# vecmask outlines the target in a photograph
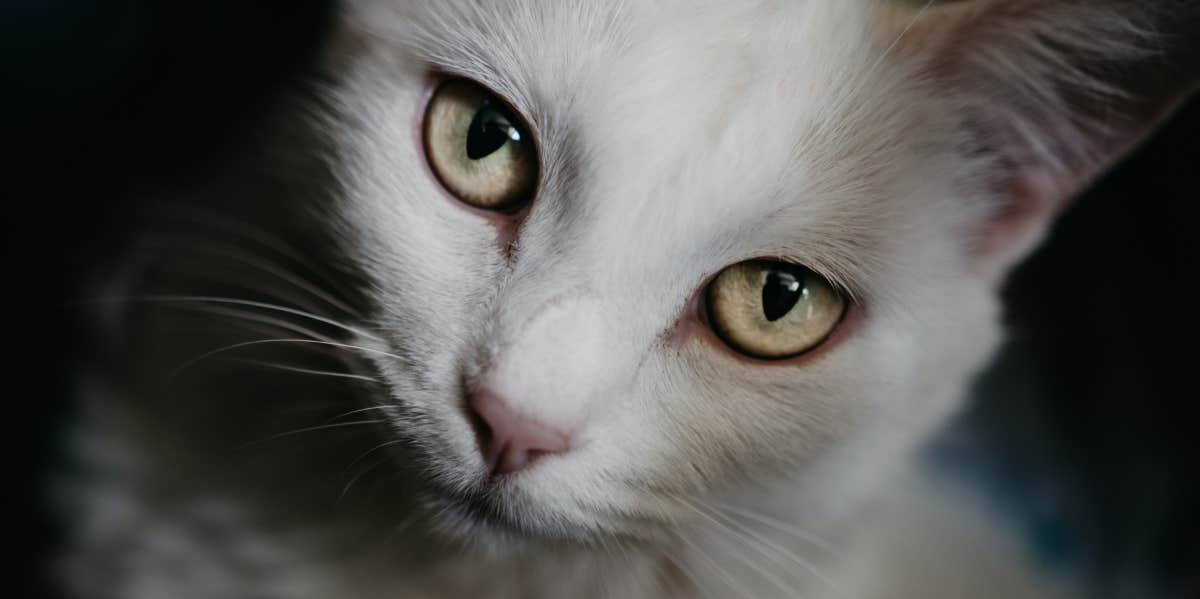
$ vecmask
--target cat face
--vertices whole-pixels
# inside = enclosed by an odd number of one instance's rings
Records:
[[[754,2],[634,6],[600,2],[356,3],[333,59],[337,83],[330,92],[337,116],[324,126],[333,141],[339,196],[333,207],[345,254],[365,276],[379,339],[359,339],[388,383],[388,428],[413,447],[437,520],[450,532],[584,539],[603,534],[646,536],[693,517],[705,501],[739,501],[743,490],[766,486],[791,509],[818,517],[870,486],[945,416],[998,340],[994,289],[1001,275],[1039,237],[1052,209],[1000,224],[997,188],[1010,189],[997,167],[1012,156],[981,142],[968,96],[936,85],[932,56],[944,56],[938,36],[910,30],[918,15],[879,3],[831,0],[780,4]]]

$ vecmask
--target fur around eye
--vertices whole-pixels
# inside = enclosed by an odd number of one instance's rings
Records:
[[[538,177],[538,160],[533,142],[524,123],[493,94],[476,84],[464,79],[453,79],[443,83],[434,93],[425,112],[423,131],[425,149],[431,168],[445,188],[465,203],[486,210],[506,210],[518,207],[528,201],[535,189]]]
[[[753,260],[730,266],[720,273],[707,288],[706,301],[709,324],[718,337],[734,350],[751,357],[767,360],[781,360],[799,355],[814,348],[826,339],[840,321],[845,309],[845,299],[827,280],[805,267],[780,261]]]

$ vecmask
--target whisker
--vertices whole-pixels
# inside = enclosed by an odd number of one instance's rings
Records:
[[[160,208],[161,212],[179,220],[194,225],[201,225],[213,228],[279,253],[313,270],[317,270],[315,263],[300,250],[273,232],[249,222],[230,219],[225,214],[216,214],[209,211],[197,210],[192,207],[181,205],[174,205]]]
[[[689,508],[716,527],[718,531],[728,533],[736,539],[740,539],[742,543],[753,548],[765,557],[771,558],[771,555],[760,547],[756,547],[750,544],[753,539],[745,536],[716,519],[700,506],[696,505],[681,498],[682,504]],[[793,586],[788,584],[758,564],[753,560],[742,557],[741,561],[778,588],[786,595],[795,590]]]
[[[812,562],[776,542],[758,535],[754,535],[752,530],[743,524],[737,522],[725,515],[724,520],[742,531],[739,535],[748,543],[752,542],[757,545],[756,550],[781,566],[789,565],[785,562],[781,564],[778,560],[779,557],[785,558],[793,564],[797,565],[810,573],[830,588],[838,596],[842,597],[846,596],[839,586],[829,578]],[[721,515],[716,512],[714,507],[714,515]],[[774,555],[766,548],[777,553]]]
[[[260,345],[275,344],[308,344],[345,349],[351,349],[384,356],[404,361],[404,357],[384,351],[350,344],[314,339],[288,338],[275,338],[271,339],[261,339],[237,343],[217,348],[209,351],[180,365],[167,378],[174,379],[185,370],[210,357],[233,350]]]
[[[304,291],[334,307],[361,319],[362,314],[348,303],[327,292],[308,279],[287,269],[280,264],[248,252],[239,251],[231,245],[222,248],[217,244],[174,239],[167,241],[147,242],[145,247],[165,249],[177,247],[196,252],[229,259],[271,275]]]
[[[764,514],[758,513],[742,507],[723,503],[715,503],[715,507],[727,512],[735,514],[793,536],[814,546],[828,553],[831,557],[840,558],[840,552],[828,541],[815,534],[800,528],[790,523],[785,522]]]
[[[907,25],[865,72],[866,74],[858,79],[858,83],[848,90],[843,97],[849,100],[854,100],[867,85],[877,81],[876,73],[883,65],[887,59],[912,29],[936,2],[936,0],[927,0]],[[829,131],[824,127],[820,127],[824,131]],[[835,130],[841,128],[835,126]]]
[[[728,571],[724,568],[714,559],[701,549],[699,545],[690,541],[685,534],[678,537],[689,549],[710,564],[718,575],[721,582],[739,597],[752,597],[753,595],[749,593],[737,583],[736,578]]]
[[[203,293],[207,295],[221,295],[276,302],[317,314],[340,313],[337,309],[328,307],[324,302],[298,290],[288,283],[272,276],[266,276],[255,270],[235,262],[214,263],[207,257],[198,257],[177,251],[170,259],[170,274],[173,280],[182,279],[206,289],[222,289],[222,292],[190,292],[180,288],[163,289],[158,291],[143,291],[147,293]],[[165,263],[161,249],[139,249],[146,254],[144,270],[149,271],[157,264]]]
[[[336,342],[337,340],[314,330],[286,320],[248,311],[205,306],[186,306],[180,309],[190,310],[208,314],[226,316],[240,320],[261,324],[270,325],[269,327],[252,327],[260,330],[281,329],[285,331],[299,334],[309,338],[325,341]]]
[[[379,384],[384,384],[384,381],[377,378],[358,374],[316,369],[304,368],[275,362],[256,360],[237,358],[229,358],[230,361],[297,373],[357,380]],[[353,413],[361,410],[355,410]]]
[[[870,79],[881,65],[913,28],[936,2],[936,0],[927,0],[926,2],[901,32],[885,50],[879,58],[868,71],[868,77],[864,81]]]
[[[348,422],[324,424],[296,429],[275,434],[267,438],[267,440],[272,440],[305,433],[331,429],[365,425],[385,423],[387,421],[375,419],[376,420],[364,420]]]
[[[384,457],[375,461],[361,472],[354,476],[342,489],[334,505],[340,504],[343,499],[347,496],[354,484],[377,467],[389,460],[389,456]]]
[[[347,472],[352,469],[355,465],[368,456],[375,452],[391,446],[403,443],[404,439],[394,439],[380,443],[357,456],[342,472]]]
[[[180,295],[137,295],[131,296],[104,298],[98,298],[91,301],[100,302],[120,302],[171,303],[203,303],[236,305],[274,311],[293,315],[323,323],[375,341],[383,341],[380,337],[336,320],[294,308],[258,301],[216,296]]]
[[[338,420],[345,417],[369,411],[391,409],[399,409],[403,407],[396,404],[387,404],[381,405],[360,408],[356,409],[340,414],[329,419],[330,422]]]

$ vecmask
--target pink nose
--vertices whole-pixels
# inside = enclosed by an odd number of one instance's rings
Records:
[[[566,452],[570,446],[568,434],[545,424],[530,416],[514,409],[506,399],[484,388],[472,392],[469,402],[471,408],[481,419],[480,444],[484,459],[494,474],[504,474],[516,472],[526,467],[537,457],[544,454]]]

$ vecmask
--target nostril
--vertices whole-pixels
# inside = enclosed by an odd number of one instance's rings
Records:
[[[526,467],[541,455],[564,452],[569,449],[569,438],[567,434],[515,409],[506,399],[485,389],[480,389],[471,394],[469,401],[470,408],[478,418],[479,445],[485,462],[494,474],[504,474],[518,471]]]

